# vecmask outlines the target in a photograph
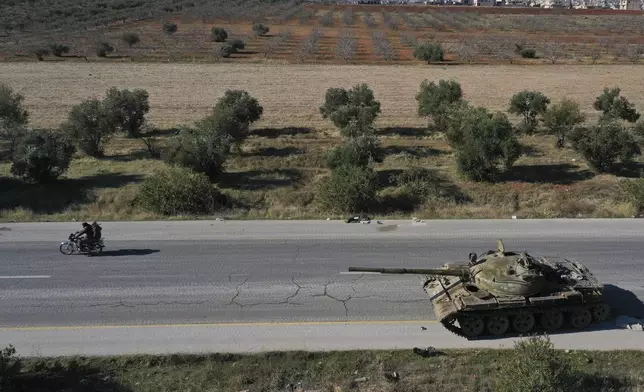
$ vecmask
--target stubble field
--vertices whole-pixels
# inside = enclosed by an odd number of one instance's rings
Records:
[[[253,135],[247,142],[241,155],[230,157],[220,188],[245,203],[247,209],[229,212],[237,218],[305,218],[330,216],[316,209],[315,197],[316,187],[329,172],[325,164],[325,153],[342,142],[331,122],[322,119],[318,111],[328,87],[348,87],[361,82],[369,84],[382,104],[382,114],[377,122],[378,132],[387,153],[385,161],[377,165],[383,187],[382,196],[395,195],[396,188],[389,178],[414,164],[436,170],[443,180],[434,184],[444,196],[415,206],[404,205],[391,196],[377,216],[415,216],[429,218],[506,218],[512,215],[524,217],[621,217],[633,215],[633,209],[618,185],[621,177],[635,174],[593,175],[579,155],[567,148],[559,150],[553,148],[554,139],[548,136],[523,137],[521,141],[527,146],[525,153],[500,183],[489,185],[464,180],[457,173],[450,147],[440,135],[428,131],[426,120],[417,116],[415,96],[423,79],[456,79],[463,87],[466,100],[493,110],[506,111],[511,95],[523,89],[538,89],[556,102],[565,96],[577,100],[590,121],[597,118],[591,103],[604,87],[618,85],[639,111],[644,108],[638,99],[643,93],[644,69],[633,65],[589,66],[583,69],[567,66],[469,66],[435,67],[238,64],[162,64],[6,63],[0,66],[5,82],[24,95],[32,127],[56,127],[65,117],[72,105],[92,96],[101,97],[109,87],[146,89],[150,94],[151,111],[148,116],[150,122],[164,131],[157,141],[162,146],[178,127],[203,117],[227,88],[243,89],[258,98],[264,109],[264,117],[253,126]],[[2,220],[65,219],[146,219],[154,216],[131,205],[139,183],[164,162],[147,158],[143,142],[116,137],[110,142],[106,158],[100,160],[84,157],[75,158],[67,175],[70,183],[56,190],[22,185],[9,178],[10,163],[0,164],[0,201],[4,208]]]

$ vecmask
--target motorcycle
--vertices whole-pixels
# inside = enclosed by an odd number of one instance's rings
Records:
[[[92,244],[88,247],[85,245],[81,245],[80,240],[78,239],[74,239],[74,233],[69,235],[68,240],[61,243],[59,248],[61,253],[65,255],[70,255],[75,252],[84,253],[88,253],[89,255],[100,254],[105,246],[102,238],[97,241],[92,242]]]

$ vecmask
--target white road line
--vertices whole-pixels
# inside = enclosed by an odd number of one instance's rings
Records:
[[[0,276],[0,279],[42,279],[51,278],[51,276],[41,275],[32,275],[30,276]]]

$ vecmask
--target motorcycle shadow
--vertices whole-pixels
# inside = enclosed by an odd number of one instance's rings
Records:
[[[92,257],[102,257],[109,256],[107,257],[132,256],[140,256],[147,255],[160,252],[160,250],[156,249],[121,249],[117,250],[106,250]]]

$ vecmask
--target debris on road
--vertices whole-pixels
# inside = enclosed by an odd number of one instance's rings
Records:
[[[621,315],[617,317],[616,324],[618,328],[628,329],[638,331],[644,331],[644,319],[637,318],[625,315]]]
[[[433,347],[430,346],[425,349],[421,349],[417,347],[413,347],[413,352],[418,355],[425,357],[434,357],[440,355],[440,352]]]

